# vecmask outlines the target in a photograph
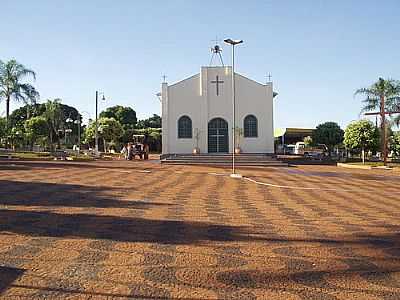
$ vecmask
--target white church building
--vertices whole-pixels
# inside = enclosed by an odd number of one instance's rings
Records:
[[[195,148],[203,154],[212,153],[232,153],[234,149],[232,143],[232,135],[235,131],[236,139],[235,148],[240,148],[241,153],[274,153],[274,147],[273,108],[274,94],[272,82],[262,84],[239,74],[235,73],[235,124],[233,124],[232,91],[232,68],[228,66],[201,67],[200,73],[173,84],[162,83],[161,97],[162,105],[162,155],[166,156],[174,154],[191,154]]]

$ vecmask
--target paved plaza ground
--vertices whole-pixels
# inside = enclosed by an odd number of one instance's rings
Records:
[[[353,299],[365,300],[372,299],[400,300],[400,174],[392,171],[340,169],[334,166],[298,166],[286,168],[249,169],[240,171],[248,178],[235,180],[227,176],[228,170],[208,167],[162,166],[156,161],[142,162],[111,161],[107,162],[45,162],[1,161],[0,166],[0,298],[5,299],[296,299],[314,300]]]

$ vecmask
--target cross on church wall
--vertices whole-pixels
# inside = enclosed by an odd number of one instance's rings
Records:
[[[216,95],[219,96],[219,84],[221,84],[225,82],[221,80],[220,82],[219,77],[220,76],[216,75],[216,80],[211,81],[211,83],[215,83],[216,85]]]

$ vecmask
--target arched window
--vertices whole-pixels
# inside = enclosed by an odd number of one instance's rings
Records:
[[[244,137],[258,137],[258,123],[257,118],[253,115],[247,115],[244,120]]]
[[[179,118],[178,123],[178,138],[192,138],[192,120],[187,116],[183,116]]]

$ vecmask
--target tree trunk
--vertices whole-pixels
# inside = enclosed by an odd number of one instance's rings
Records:
[[[51,129],[49,130],[50,136],[50,151],[53,151],[53,130]]]
[[[8,137],[9,121],[10,104],[10,96],[7,96],[6,101],[6,138],[5,147],[8,148]]]

